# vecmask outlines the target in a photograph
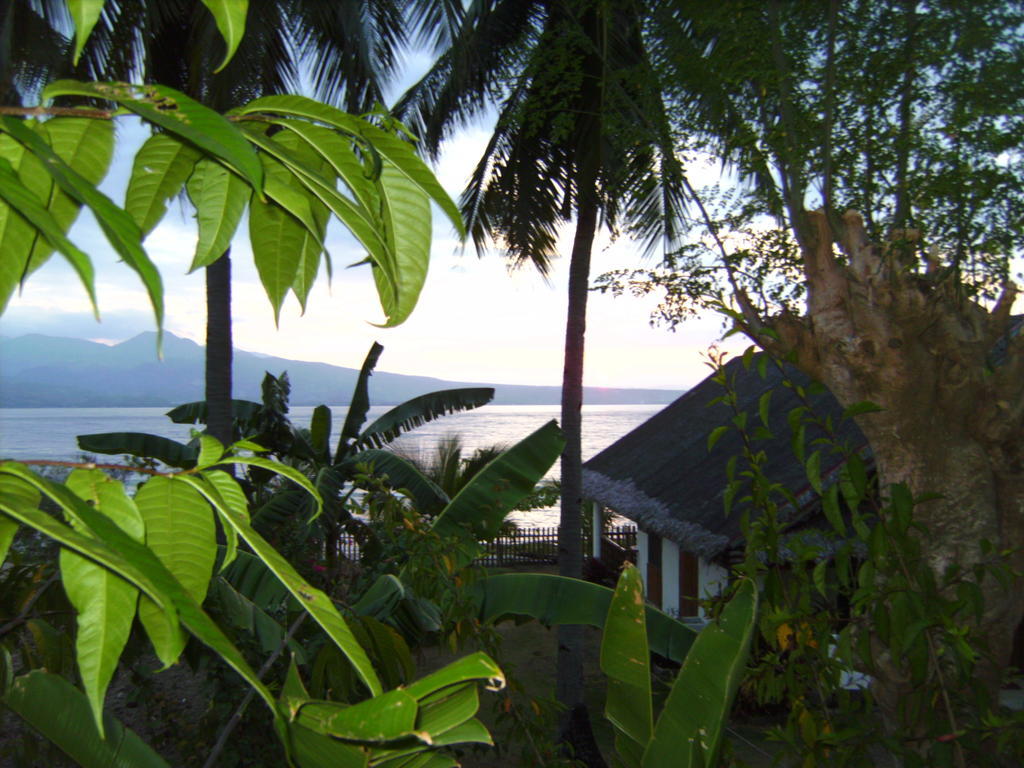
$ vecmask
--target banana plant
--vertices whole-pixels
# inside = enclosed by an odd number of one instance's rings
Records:
[[[636,568],[629,564],[622,572],[608,611],[601,648],[600,665],[609,681],[605,715],[615,730],[615,748],[622,765],[628,768],[705,768],[716,764],[726,721],[745,668],[756,623],[757,587],[748,579],[741,580],[719,617],[702,629],[689,650],[660,713],[655,720],[652,701],[649,645],[640,575]]]

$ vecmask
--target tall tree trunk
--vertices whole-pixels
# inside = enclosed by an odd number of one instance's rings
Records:
[[[586,313],[591,253],[597,225],[598,207],[593,178],[585,181],[581,172],[580,200],[569,270],[568,300],[561,402],[561,426],[567,442],[561,458],[561,504],[558,540],[560,576],[582,578],[582,494],[581,411],[583,400],[583,384]],[[558,645],[556,695],[568,714],[583,701],[582,659],[583,655],[583,626],[564,625],[558,627]]]
[[[920,541],[923,554],[938,578],[953,564],[968,572],[985,557],[980,543],[985,539],[1000,550],[1013,550],[1018,572],[1024,560],[1024,333],[1009,339],[1010,312],[1017,290],[1009,284],[991,312],[967,298],[953,271],[942,272],[932,263],[924,274],[915,268],[916,231],[899,229],[887,246],[870,243],[859,214],[848,212],[843,218],[844,233],[835,237],[824,212],[807,213],[808,229],[802,251],[808,287],[808,313],[803,319],[785,313],[769,322],[778,335],[777,340],[756,332],[752,321],[746,330],[766,348],[778,354],[792,353],[799,368],[828,387],[843,407],[869,400],[883,409],[857,418],[874,454],[880,489],[903,482],[914,495],[940,494],[915,506],[914,519],[926,529]],[[990,580],[984,583],[985,611],[978,628],[988,639],[993,662],[982,664],[978,675],[994,697],[1010,656],[1014,632],[1024,613],[1024,592],[1019,581],[1006,591]],[[899,731],[898,706],[908,684],[899,659],[880,659],[892,674],[875,677],[873,688],[889,727]],[[1006,344],[1003,359],[993,366],[992,349],[1001,340]],[[849,262],[844,266],[833,255],[833,240],[839,242]],[[749,303],[741,296],[748,317],[752,317]]]
[[[233,349],[231,313],[231,267],[230,250],[206,268],[206,297],[207,309],[205,387],[208,433],[226,445],[233,443],[232,416],[232,371]]]

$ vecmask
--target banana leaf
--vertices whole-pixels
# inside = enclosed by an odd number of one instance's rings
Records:
[[[193,445],[185,444],[160,436],[146,433],[126,432],[111,432],[77,435],[77,441],[80,449],[87,452],[109,455],[129,455],[156,459],[171,467],[187,469],[195,466],[199,450]]]
[[[475,475],[456,495],[435,520],[432,529],[443,537],[457,537],[461,542],[452,552],[456,567],[467,565],[479,551],[479,541],[491,539],[498,535],[504,519],[520,500],[530,492],[558,458],[565,444],[564,438],[556,422],[552,420],[501,454]]]
[[[477,581],[470,587],[472,596],[479,606],[479,620],[497,622],[513,616],[529,616],[547,625],[582,624],[603,629],[614,590],[596,584],[555,575],[509,573],[491,576]],[[650,651],[682,663],[698,635],[697,630],[648,605],[645,614]]]
[[[374,342],[365,359],[359,374],[356,385],[352,395],[344,424],[339,438],[334,460],[335,465],[341,463],[358,437],[370,406],[368,388],[369,378],[377,363],[384,348],[379,343]]]
[[[696,639],[672,687],[643,756],[642,768],[658,768],[669,765],[688,768],[717,765],[717,756],[727,718],[745,670],[751,642],[756,626],[758,595],[754,581],[744,579],[719,618],[705,627]]]
[[[165,414],[172,422],[180,424],[206,424],[207,418],[206,401],[195,401],[177,406]],[[233,419],[249,419],[263,407],[261,403],[247,400],[233,399],[232,404]]]
[[[404,432],[411,430],[444,415],[473,409],[486,404],[494,398],[494,388],[458,388],[436,391],[413,398],[393,408],[371,423],[359,436],[357,445],[379,448],[393,441]]]
[[[372,465],[375,475],[387,476],[390,487],[408,491],[420,512],[428,514],[444,508],[450,500],[446,493],[409,461],[388,450],[378,449],[366,449],[354,455],[346,462],[346,466],[358,463]]]
[[[104,726],[107,738],[101,738],[85,695],[78,689],[61,677],[41,670],[35,670],[15,679],[0,701],[21,717],[84,768],[169,768],[168,764],[132,731],[124,727],[119,721],[109,714],[104,714]]]

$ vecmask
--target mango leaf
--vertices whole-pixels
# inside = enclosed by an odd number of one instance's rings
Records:
[[[530,616],[546,625],[579,624],[600,628],[604,627],[613,591],[600,585],[555,575],[542,574],[509,573],[491,576],[474,582],[470,589],[472,598],[478,605],[478,617],[485,622],[499,621],[509,616]],[[650,650],[678,662],[683,662],[698,633],[691,627],[650,606],[646,606],[646,625]]]
[[[86,42],[100,16],[105,0],[67,0],[67,7],[72,19],[75,29],[75,43],[73,57],[73,64],[77,66]]]
[[[238,482],[229,474],[218,470],[205,473],[206,479],[217,488],[224,501],[234,510],[235,514],[248,521],[249,517],[248,504],[245,494]],[[221,570],[229,566],[236,559],[238,547],[238,535],[234,528],[221,525],[226,539],[225,553],[221,565]]]
[[[229,63],[236,51],[244,35],[248,4],[248,0],[201,0],[208,10],[213,14],[218,30],[223,38],[227,49],[223,60],[214,72],[219,72]]]
[[[221,257],[229,248],[250,196],[250,189],[244,181],[219,163],[203,157],[196,164],[186,184],[187,195],[196,209],[199,236],[190,272],[209,265]]]
[[[379,205],[378,193],[372,177],[363,162],[355,153],[351,139],[325,127],[299,119],[272,120],[274,124],[285,127],[299,136],[332,167],[335,173],[346,185],[355,198],[368,210],[376,210]]]
[[[644,753],[642,765],[646,768],[672,765],[684,768],[715,765],[728,714],[745,671],[751,641],[756,625],[758,596],[755,584],[750,579],[743,579],[718,620],[705,627],[694,642],[673,685],[655,726],[654,733]]]
[[[223,116],[174,89],[159,84],[137,85],[122,83],[89,83],[70,80],[58,80],[48,85],[42,92],[43,100],[68,95],[75,95],[114,101],[148,121],[188,141],[237,172],[262,197],[262,168],[253,150],[237,128]]]
[[[104,736],[103,713],[105,694],[129,635],[134,618],[138,599],[138,589],[106,568],[70,550],[62,549],[59,556],[62,581],[70,602],[77,612],[76,653],[79,671],[100,735]],[[69,475],[66,486],[109,518],[134,540],[141,542],[145,535],[143,519],[121,484],[99,470],[76,470]]]
[[[78,275],[88,294],[94,313],[98,318],[98,307],[95,294],[93,266],[88,256],[65,237],[63,229],[44,206],[43,202],[24,187],[7,158],[0,157],[0,198],[10,207],[0,207],[0,241],[4,248],[4,257],[0,262],[0,315],[4,311],[16,287],[26,276],[37,230],[48,243],[65,257]],[[24,226],[25,221],[32,226]]]
[[[158,329],[158,347],[162,339],[163,295],[162,283],[158,272],[141,246],[141,232],[130,216],[99,191],[86,179],[63,161],[43,139],[19,120],[5,116],[0,118],[4,131],[12,136],[43,162],[43,166],[67,195],[90,208],[108,240],[120,257],[140,276],[148,294],[155,313]]]
[[[457,565],[468,565],[478,545],[476,541],[495,538],[506,516],[524,496],[528,494],[556,461],[563,449],[565,442],[557,423],[552,420],[490,462],[467,483],[437,517],[431,529],[442,537],[460,537],[466,544],[454,553]]]
[[[274,312],[275,325],[279,324],[280,311],[287,294],[297,279],[300,262],[305,256],[307,246],[316,248],[319,256],[319,246],[307,242],[308,231],[288,212],[276,204],[262,204],[254,200],[249,218],[249,233],[255,265]]]
[[[362,431],[358,439],[358,445],[380,448],[391,442],[404,433],[442,416],[470,410],[485,405],[494,398],[494,388],[458,388],[437,391],[412,398],[384,413]]]
[[[177,478],[156,475],[142,485],[135,497],[136,504],[146,523],[146,545],[195,601],[200,604],[205,599],[216,556],[215,524],[209,506],[194,489]],[[177,629],[168,625],[151,601],[143,597],[139,605],[139,616],[162,661],[167,664],[169,659],[176,659],[184,647],[185,639]]]
[[[293,174],[296,180],[326,206],[350,231],[369,252],[373,263],[387,266],[391,261],[387,253],[388,246],[379,224],[370,212],[340,193],[335,186],[335,182],[300,160],[278,142],[260,132],[246,128],[245,135],[256,146],[284,164]]]
[[[201,154],[194,146],[167,133],[156,133],[146,141],[135,156],[132,171],[127,188],[124,208],[133,218],[144,235],[150,233],[166,212],[166,202],[181,191]]]
[[[2,462],[0,472],[17,477],[38,489],[60,506],[71,519],[88,528],[96,538],[87,538],[38,509],[29,509],[0,497],[0,510],[49,536],[61,544],[77,551],[110,568],[137,586],[165,609],[167,624],[176,629],[178,615],[194,635],[217,653],[249,683],[274,712],[282,729],[274,698],[237,649],[153,553],[146,547],[133,540],[111,521],[88,505],[65,487],[34,474],[22,465],[15,462]],[[176,659],[160,659],[169,665]]]
[[[426,279],[429,263],[431,236],[431,220],[429,199],[417,185],[388,162],[384,162],[377,184],[380,200],[379,212],[390,246],[385,253],[391,261],[385,269],[379,262],[373,272],[381,305],[386,319],[381,327],[394,327],[404,322],[415,307]]]
[[[87,452],[109,455],[128,455],[156,459],[171,467],[186,469],[193,468],[197,459],[197,448],[161,436],[144,433],[121,432],[78,435],[76,439],[80,449]]]
[[[98,729],[90,713],[89,703],[83,693],[58,675],[41,670],[35,670],[16,678],[0,701],[62,750],[79,765],[85,768],[169,768],[168,764],[132,731],[126,728],[111,715],[103,715],[105,737]],[[59,711],[60,717],[53,716]]]
[[[465,228],[458,208],[441,186],[432,172],[416,154],[412,145],[393,134],[335,108],[302,96],[288,95],[278,95],[258,98],[237,111],[241,114],[252,114],[262,112],[303,118],[329,125],[352,135],[366,139],[376,151],[439,205],[449,218],[461,237],[465,237]]]
[[[639,766],[643,751],[653,732],[653,715],[650,668],[642,581],[638,569],[628,564],[621,574],[610,604],[601,644],[600,665],[608,680],[605,714],[616,730],[616,750],[628,765]]]
[[[69,117],[61,117],[34,125],[38,133],[44,137],[58,157],[90,184],[97,185],[105,176],[112,158],[114,143],[114,129],[111,121]],[[40,181],[32,186],[53,218],[66,234],[79,214],[81,204],[70,196],[44,172]],[[54,250],[54,246],[45,239],[36,238],[24,272],[28,275],[44,264]],[[21,169],[20,176],[23,182],[33,163]],[[45,192],[40,193],[45,182]]]
[[[215,487],[204,476],[180,476],[180,481],[190,484],[210,502],[218,512],[223,523],[232,526],[256,554],[278,578],[299,603],[327,633],[349,659],[372,695],[376,696],[382,692],[382,687],[363,649],[359,646],[345,622],[329,598],[321,591],[311,586],[295,571],[294,567],[254,530],[247,519],[237,513],[222,497]],[[272,469],[277,465],[268,461],[260,465]]]

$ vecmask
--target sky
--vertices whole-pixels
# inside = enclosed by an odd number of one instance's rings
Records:
[[[247,221],[243,221],[232,249],[234,341],[239,349],[287,358],[358,368],[373,340],[385,347],[379,370],[449,379],[502,383],[557,385],[561,380],[569,257],[557,259],[547,281],[530,267],[511,273],[500,253],[492,251],[478,257],[472,245],[461,247],[449,222],[435,210],[430,271],[416,310],[403,325],[389,330],[373,326],[383,318],[368,267],[344,268],[362,259],[362,251],[336,222],[329,231],[327,244],[336,271],[329,287],[323,271],[309,298],[305,315],[290,295],[276,328],[272,309],[256,274],[247,240]],[[69,237],[93,258],[101,322],[95,322],[84,289],[59,254],[31,276],[0,319],[0,335],[9,336],[38,333],[115,343],[155,329],[154,317],[137,276],[118,260],[88,212],[82,212]],[[705,353],[724,327],[718,315],[687,322],[675,332],[648,324],[657,298],[614,297],[592,292],[589,299],[585,380],[587,386],[686,389],[706,376]],[[206,326],[203,271],[186,275],[197,235],[190,212],[173,203],[162,223],[145,241],[145,248],[161,272],[165,289],[165,331],[203,343]],[[434,170],[447,191],[456,200],[491,134],[487,116],[451,139]],[[101,188],[115,201],[122,200],[133,155],[148,134],[126,120],[120,127],[114,163]],[[639,247],[625,238],[613,242],[603,233],[594,248],[591,277],[619,268],[656,263],[656,256],[642,262]],[[411,55],[402,84],[408,84],[429,63],[425,55]],[[559,251],[568,255],[572,232],[571,224],[561,232]],[[705,183],[714,181],[714,170],[699,169]]]

